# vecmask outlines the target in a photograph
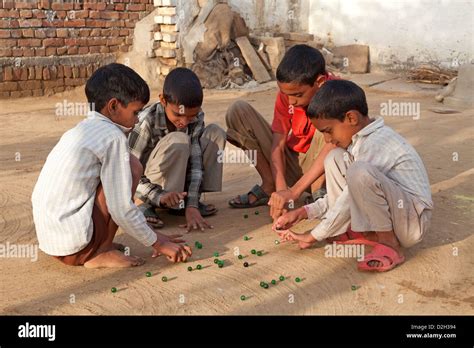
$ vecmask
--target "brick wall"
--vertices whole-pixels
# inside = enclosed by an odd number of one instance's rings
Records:
[[[100,1],[60,0],[0,0],[0,98],[48,95],[70,89],[83,84],[92,73],[100,66],[115,61],[118,53],[130,51],[133,41],[133,32],[135,23],[154,10],[153,0],[104,0]]]

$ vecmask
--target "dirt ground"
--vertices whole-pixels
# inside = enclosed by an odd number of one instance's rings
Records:
[[[162,257],[151,260],[151,251],[120,231],[116,239],[130,247],[132,253],[146,258],[146,265],[133,269],[89,270],[82,267],[66,267],[41,252],[36,263],[26,258],[0,257],[0,314],[109,314],[229,314],[317,314],[393,314],[474,314],[473,278],[474,174],[473,109],[453,114],[438,114],[428,110],[440,106],[429,94],[410,91],[403,93],[366,88],[371,116],[380,112],[380,103],[389,101],[415,101],[421,104],[421,117],[418,121],[408,117],[385,117],[385,121],[409,140],[420,154],[428,170],[435,206],[431,229],[421,243],[406,251],[407,262],[389,273],[371,274],[357,272],[355,259],[324,257],[324,243],[303,252],[292,244],[275,245],[267,206],[246,210],[235,210],[228,207],[227,199],[247,190],[259,181],[256,171],[247,164],[225,164],[223,192],[205,195],[205,201],[215,203],[220,212],[208,220],[216,227],[212,230],[187,234],[186,239],[192,246],[197,239],[204,245],[201,250],[195,249],[190,263],[172,264]],[[80,121],[82,117],[55,117],[55,103],[84,101],[81,91],[49,97],[0,101],[0,244],[37,244],[32,217],[30,198],[33,188],[46,157],[63,133]],[[207,93],[204,106],[207,123],[214,122],[225,128],[224,114],[229,104],[238,97],[247,100],[259,110],[267,120],[271,121],[276,88],[252,93],[233,92]],[[166,225],[164,233],[171,234],[181,231],[178,225],[184,219],[161,213]],[[288,279],[266,289],[260,288],[259,281],[275,279],[282,274]],[[213,254],[216,250],[227,263],[221,270],[213,262]],[[235,246],[247,257],[241,261],[234,256]],[[264,255],[260,257],[249,254],[251,249],[264,250]],[[203,270],[188,272],[187,266],[203,265]],[[312,225],[304,222],[297,230],[309,229]],[[246,259],[251,267],[241,267]],[[170,280],[165,283],[160,280],[165,275]],[[351,290],[352,285],[361,286],[356,291]],[[144,277],[147,271],[152,272],[152,277]],[[157,91],[153,91],[153,100],[157,100]],[[295,283],[296,276],[302,278],[302,282]],[[240,300],[241,294],[249,298],[245,301]],[[251,237],[249,241],[242,240],[244,235]],[[112,286],[119,290],[111,294]]]

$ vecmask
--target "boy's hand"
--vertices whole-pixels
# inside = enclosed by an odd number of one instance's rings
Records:
[[[302,207],[286,213],[279,217],[274,223],[272,227],[273,230],[278,232],[280,230],[286,230],[290,228],[299,222],[304,219],[307,219],[307,215],[306,210]]]
[[[163,254],[172,262],[184,262],[192,255],[192,251],[190,247],[186,245],[180,244],[176,241],[181,240],[174,236],[170,236],[168,240],[159,237],[159,239],[152,246],[154,250],[152,257],[156,257]]]
[[[179,226],[187,229],[187,232],[190,232],[192,230],[197,230],[198,228],[202,231],[204,231],[206,226],[208,228],[213,228],[213,226],[208,223],[201,215],[198,209],[194,207],[187,207],[185,211],[186,220],[186,224]]]
[[[187,192],[167,192],[160,197],[160,206],[165,207],[171,208],[172,207],[178,206],[179,202],[185,198],[187,194]]]
[[[312,236],[310,232],[302,234],[297,234],[290,230],[286,230],[282,231],[278,231],[277,233],[279,234],[281,241],[285,242],[288,241],[294,241],[298,242],[300,249],[306,249],[312,246],[317,240]]]
[[[294,201],[296,199],[294,194],[291,189],[287,189],[273,192],[268,203],[270,207],[270,216],[275,220],[281,216],[282,214],[286,213],[285,205],[290,201]]]

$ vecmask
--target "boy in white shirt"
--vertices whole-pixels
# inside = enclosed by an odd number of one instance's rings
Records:
[[[363,244],[373,247],[371,252],[358,263],[359,270],[374,271],[387,271],[404,262],[404,258],[401,247],[410,247],[419,242],[429,226],[433,205],[428,177],[422,161],[413,147],[402,137],[389,127],[385,126],[382,118],[372,119],[368,117],[368,109],[364,91],[353,82],[340,80],[326,82],[311,101],[308,110],[308,114],[314,126],[324,134],[326,142],[339,146],[330,152],[325,160],[327,195],[314,203],[285,214],[274,223],[273,229],[277,231],[283,240],[297,241],[301,248],[307,248],[316,242],[329,238],[338,240],[345,244]],[[297,234],[288,229],[302,219],[321,219],[320,224],[309,233]]]
[[[145,218],[132,201],[139,180],[143,172],[143,168],[137,158],[130,154],[126,135],[138,121],[138,114],[149,100],[150,92],[146,82],[135,72],[127,66],[113,63],[99,68],[88,80],[85,89],[86,95],[92,110],[86,119],[64,134],[48,156],[32,194],[33,214],[40,249],[69,265],[83,265],[88,268],[113,267],[131,267],[143,264],[144,260],[138,257],[125,255],[119,249],[124,247],[112,242],[119,226],[143,244],[153,248],[153,257],[163,253],[173,262],[185,261],[191,254],[191,248],[182,244],[178,236],[166,236],[153,231],[147,224]]]

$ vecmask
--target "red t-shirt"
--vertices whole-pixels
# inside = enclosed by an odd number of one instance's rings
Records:
[[[308,151],[314,134],[316,130],[306,114],[306,110],[300,107],[292,107],[293,114],[290,113],[289,97],[279,91],[275,102],[274,115],[271,130],[276,133],[288,134],[287,141],[287,146],[292,150],[296,152],[305,153]],[[339,79],[337,77],[331,74],[326,75],[327,80]]]

